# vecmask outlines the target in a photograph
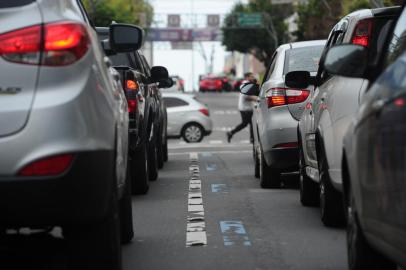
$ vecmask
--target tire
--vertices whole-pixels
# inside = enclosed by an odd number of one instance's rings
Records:
[[[120,225],[118,205],[117,195],[115,190],[112,196],[110,206],[106,217],[91,224],[85,224],[63,227],[63,234],[66,238],[69,254],[69,269],[82,270],[94,269],[103,270],[122,270],[120,235]]]
[[[187,124],[182,130],[182,131],[181,135],[186,142],[190,143],[194,143],[201,142],[203,139],[204,135],[204,131],[202,127],[198,124],[194,123],[189,123],[191,124]]]
[[[345,217],[343,203],[343,195],[332,186],[328,171],[328,167],[327,162],[325,155],[321,155],[320,159],[318,162],[319,166],[320,180],[320,187],[319,191],[320,205],[320,211],[321,219],[324,225],[330,227],[339,227],[345,225]]]
[[[149,179],[150,181],[154,181],[158,179],[158,165],[157,150],[157,146],[154,138],[149,142],[148,147],[148,163]]]
[[[360,227],[357,215],[353,196],[351,193],[351,188],[348,192],[349,203],[347,211],[348,215],[347,232],[347,244],[348,262],[349,270],[357,270],[361,269],[376,270],[386,269],[384,270],[396,270],[397,266],[381,254],[376,251],[370,246],[362,232],[362,228]]]
[[[254,161],[254,175],[256,178],[260,178],[260,162],[258,158],[258,154],[256,150],[255,151],[255,146],[253,147]]]
[[[120,221],[120,229],[121,243],[124,244],[130,243],[134,236],[133,225],[132,206],[131,193],[131,175],[129,169],[127,165],[127,171],[126,184],[124,192],[122,197],[119,203]]]
[[[129,163],[130,165],[131,185],[132,194],[147,194],[149,189],[149,169],[148,154],[147,149],[146,142],[144,142],[131,158]]]
[[[300,197],[300,201],[303,206],[318,206],[320,202],[319,201],[319,193],[320,195],[319,187],[318,183],[314,182],[311,178],[307,176],[305,168],[304,156],[303,151],[301,147],[299,147],[299,183]]]
[[[263,153],[262,149],[261,151],[259,168],[260,176],[260,184],[261,188],[279,188],[281,185],[280,172],[276,170],[269,167],[266,163]]]

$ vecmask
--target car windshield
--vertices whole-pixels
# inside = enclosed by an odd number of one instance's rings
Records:
[[[113,64],[113,66],[131,66],[130,61],[129,59],[125,53],[120,53],[118,54],[114,54],[109,56],[109,57]]]
[[[291,49],[286,51],[285,63],[284,68],[284,75],[292,71],[296,71],[303,70],[311,72],[316,72],[318,68],[319,58],[320,60],[321,53],[324,47],[322,44],[318,46],[313,46],[298,48]]]

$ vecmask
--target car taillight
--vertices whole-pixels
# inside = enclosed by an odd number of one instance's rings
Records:
[[[39,160],[29,164],[22,169],[17,175],[24,176],[49,176],[58,175],[66,171],[71,164],[73,160],[74,156],[71,154],[66,154],[62,155],[54,156]]]
[[[29,27],[17,30],[0,35],[0,56],[9,61],[18,63],[35,64],[39,64],[40,60],[41,50],[41,25]]]
[[[78,60],[88,51],[89,45],[89,39],[86,28],[82,25],[77,23],[64,22],[60,23],[54,23],[45,25],[44,28],[45,33],[44,38],[44,56],[42,62],[44,65],[59,66],[72,64]]]
[[[138,95],[138,91],[139,86],[137,82],[133,80],[126,80],[126,90],[128,106],[128,111],[129,113],[134,112],[137,110],[138,104],[138,99],[137,101]]]
[[[209,117],[209,110],[206,108],[203,108],[199,109],[199,111],[200,112],[206,116]]]
[[[369,42],[371,37],[373,20],[369,19],[365,19],[358,22],[355,28],[352,39],[352,43],[355,44],[367,47],[369,46]]]
[[[267,93],[266,97],[267,99],[268,108],[285,105],[299,103],[304,102],[308,97],[310,93],[310,91],[309,90],[305,90],[284,88],[271,88]]]
[[[90,45],[89,39],[86,28],[81,24],[70,22],[60,22],[43,25],[38,25],[14,31],[0,35],[0,56],[11,62],[27,64],[40,64],[50,66],[62,66],[71,64],[77,61],[87,52]]]

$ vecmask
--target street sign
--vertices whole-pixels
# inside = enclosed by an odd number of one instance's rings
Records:
[[[180,29],[178,28],[149,28],[147,34],[147,41],[162,41],[181,42],[204,41],[221,41],[222,37],[222,32],[220,29],[212,28]]]
[[[237,18],[238,25],[242,27],[253,27],[262,26],[262,14],[260,13],[239,13]]]
[[[189,42],[171,42],[171,46],[172,50],[192,50],[193,48],[193,43]]]
[[[219,27],[220,25],[220,16],[218,15],[212,14],[214,15],[207,15],[207,26],[210,27]]]
[[[168,15],[168,19],[167,26],[170,27],[180,27],[180,22],[181,20],[180,15],[172,14],[170,15]]]

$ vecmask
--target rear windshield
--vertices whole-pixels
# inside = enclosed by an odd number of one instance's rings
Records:
[[[318,68],[319,58],[320,60],[321,53],[324,47],[322,44],[317,46],[313,46],[298,48],[291,49],[286,51],[284,70],[283,74],[293,71],[303,71],[316,72]]]
[[[0,8],[4,8],[17,7],[27,5],[36,1],[37,0],[1,0],[0,3]]]
[[[109,57],[113,64],[113,66],[131,66],[130,60],[129,59],[126,53],[120,53],[118,54],[109,55]]]

